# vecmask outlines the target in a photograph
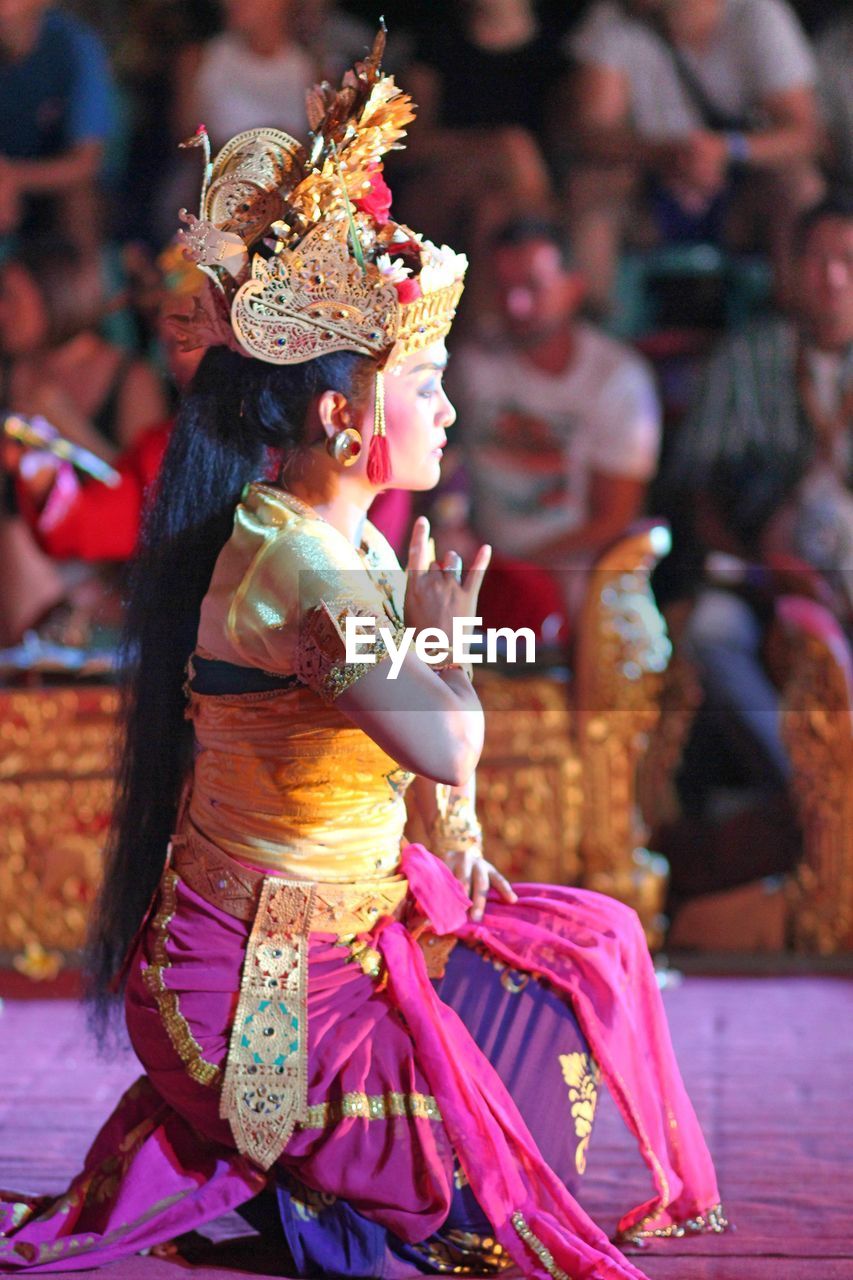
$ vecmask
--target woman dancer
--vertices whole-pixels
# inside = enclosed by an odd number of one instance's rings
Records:
[[[379,162],[411,118],[410,102],[379,69],[380,42],[337,94],[325,87],[310,100],[311,153],[274,129],[236,137],[207,168],[200,219],[188,218],[187,245],[213,284],[185,316],[189,338],[209,346],[170,442],[147,527],[129,619],[135,661],[115,833],[95,930],[94,971],[99,987],[125,985],[128,1031],[147,1074],[123,1097],[65,1196],[52,1202],[7,1197],[0,1207],[0,1269],[81,1270],[160,1243],[272,1190],[282,1228],[284,1273],[398,1277],[451,1270],[483,1275],[514,1264],[527,1276],[637,1278],[641,1274],[587,1217],[570,1193],[585,1159],[598,1071],[609,1086],[654,1178],[654,1193],[620,1220],[625,1237],[724,1228],[712,1165],[677,1070],[641,928],[631,910],[596,893],[506,883],[483,858],[470,781],[482,742],[483,716],[467,673],[450,661],[432,667],[410,654],[392,681],[387,649],[403,625],[451,629],[453,617],[472,614],[489,550],[482,549],[460,582],[458,558],[430,565],[426,525],[415,526],[404,596],[396,557],[364,516],[378,490],[434,486],[452,409],[441,388],[445,340],[461,290],[465,261],[392,222]],[[432,849],[403,843],[404,793],[414,774]],[[351,617],[364,627],[373,664],[349,662],[344,640]]]

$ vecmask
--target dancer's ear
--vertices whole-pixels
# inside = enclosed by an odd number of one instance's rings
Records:
[[[352,421],[352,407],[348,399],[342,392],[327,390],[320,395],[317,402],[317,412],[326,438],[331,439],[351,425]]]

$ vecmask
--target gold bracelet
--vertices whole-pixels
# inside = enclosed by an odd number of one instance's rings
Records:
[[[440,857],[452,852],[464,851],[482,845],[482,830],[470,797],[460,793],[452,793],[448,786],[440,785],[436,787],[437,813],[430,830],[430,846],[433,853]]]

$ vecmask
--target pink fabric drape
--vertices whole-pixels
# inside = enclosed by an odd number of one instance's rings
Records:
[[[537,972],[574,1001],[575,1010],[604,1076],[652,1172],[658,1195],[624,1215],[618,1227],[623,1232],[645,1220],[652,1229],[704,1215],[719,1199],[713,1165],[675,1062],[660,995],[636,914],[614,900],[576,890],[518,885],[519,902],[509,907],[493,900],[485,922],[474,925],[466,915],[468,900],[446,867],[419,845],[404,850],[403,868],[417,903],[438,933],[449,933],[482,944],[513,967]],[[543,1162],[502,1082],[475,1051],[459,1019],[437,999],[428,979],[422,957],[408,930],[393,922],[381,931],[379,942],[389,974],[389,996],[404,1015],[469,1181],[500,1239],[528,1274],[547,1275],[543,1266],[531,1271],[531,1251],[521,1243],[511,1217],[520,1211],[530,1230],[553,1256],[555,1266],[578,1279],[642,1275],[608,1241]]]
[[[353,965],[331,935],[311,935],[309,992],[309,1103],[317,1104],[348,1090],[433,1094],[443,1120],[401,1119],[393,1131],[351,1117],[324,1131],[297,1131],[281,1159],[310,1185],[344,1198],[358,1211],[406,1239],[424,1239],[441,1224],[450,1201],[454,1150],[500,1242],[529,1277],[581,1280],[641,1280],[642,1276],[581,1209],[541,1156],[512,1098],[453,1010],[442,1003],[429,979],[420,948],[410,928],[389,918],[369,936],[384,957],[387,979],[383,990]],[[418,908],[438,934],[452,934],[487,950],[513,968],[536,972],[569,998],[601,1071],[654,1177],[656,1194],[621,1218],[622,1231],[641,1222],[657,1228],[705,1214],[719,1201],[713,1168],[674,1060],[661,1001],[641,928],[634,913],[612,899],[570,888],[518,885],[518,903],[509,906],[492,897],[480,925],[468,920],[469,899],[444,865],[419,845],[407,846],[402,868]],[[218,1090],[190,1079],[139,976],[146,962],[144,943],[128,987],[128,1021],[148,1074],[124,1098],[102,1131],[68,1193],[57,1201],[0,1198],[0,1269],[75,1270],[106,1263],[191,1229],[252,1197],[267,1179],[229,1147],[228,1129],[218,1116]],[[168,980],[206,1061],[222,1066],[248,928],[181,885],[170,929]]]

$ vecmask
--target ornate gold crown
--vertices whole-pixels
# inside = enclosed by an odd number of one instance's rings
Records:
[[[182,210],[184,251],[209,277],[210,285],[176,320],[187,348],[223,343],[268,363],[299,363],[333,351],[354,351],[373,357],[381,370],[448,333],[462,292],[467,260],[445,246],[439,248],[389,218],[390,194],[382,176],[382,155],[398,147],[414,114],[412,102],[380,68],[386,33],[381,29],[368,56],[345,75],[339,91],[325,83],[308,92],[307,111],[311,142],[308,148],[278,129],[256,129],[236,135],[212,161],[205,128],[182,145],[205,147],[206,165],[198,219]]]

